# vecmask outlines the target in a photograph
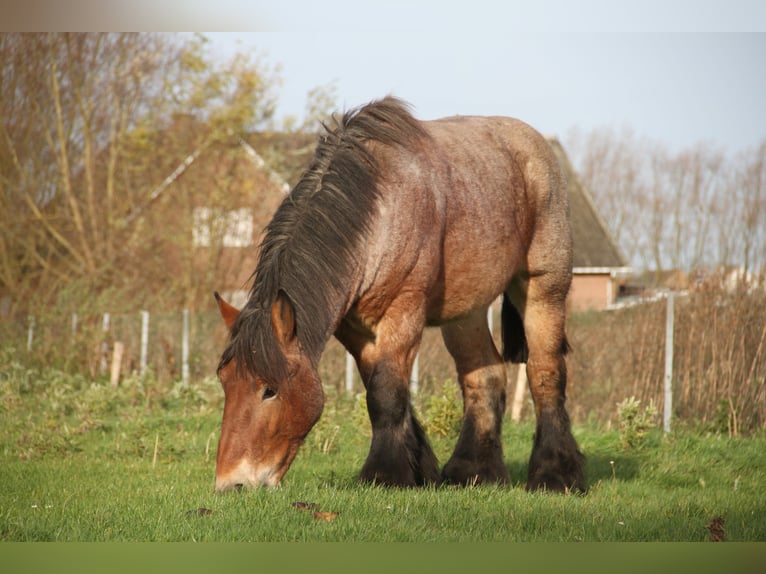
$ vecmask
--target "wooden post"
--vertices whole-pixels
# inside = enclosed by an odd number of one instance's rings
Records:
[[[674,325],[674,294],[670,292],[667,298],[665,340],[665,363],[664,386],[664,399],[663,428],[665,433],[669,433],[671,429],[672,403],[672,386],[673,364],[673,347]]]
[[[183,322],[182,345],[182,383],[184,387],[188,387],[189,383],[189,309],[183,309]]]
[[[124,353],[124,344],[119,341],[115,341],[113,349],[110,377],[111,386],[116,388],[119,385],[122,361]]]
[[[34,335],[36,320],[34,316],[29,316],[28,334],[27,339],[27,351],[31,351],[33,345]]]
[[[345,388],[346,392],[351,393],[353,390],[354,364],[354,360],[351,354],[347,352],[346,355],[345,383]]]
[[[144,376],[147,369],[148,346],[149,326],[149,312],[144,310],[141,311],[142,324],[141,331],[140,354],[140,375]]]
[[[519,423],[526,389],[528,385],[526,373],[526,364],[521,362],[518,366],[518,371],[516,380],[516,384],[512,406],[511,414],[511,418],[514,423]]]
[[[73,312],[72,316],[71,325],[71,343],[73,347],[76,343],[76,340],[78,324],[78,316],[77,312]]]
[[[488,328],[490,333],[490,337],[493,338],[493,326],[494,328],[493,321],[493,304],[490,304],[488,308],[487,313]]]
[[[101,345],[101,349],[99,365],[100,374],[106,373],[107,367],[107,358],[109,345],[108,340],[108,335],[110,328],[110,312],[104,312],[102,320],[102,325],[103,339]]]

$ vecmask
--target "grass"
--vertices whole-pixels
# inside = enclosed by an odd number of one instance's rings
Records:
[[[523,487],[533,428],[531,423],[505,425],[505,456],[513,483],[506,487],[484,486],[461,488],[393,489],[357,484],[355,477],[365,458],[370,436],[361,401],[357,397],[329,396],[324,415],[309,437],[280,488],[219,495],[213,493],[213,472],[223,394],[214,380],[199,381],[190,390],[177,385],[164,388],[151,380],[129,379],[120,388],[55,371],[38,372],[7,360],[0,370],[0,541],[317,541],[431,542],[602,541],[703,541],[711,538],[710,526],[720,516],[726,541],[766,541],[766,435],[735,438],[680,429],[668,438],[652,428],[639,444],[627,448],[619,432],[592,427],[575,427],[574,433],[587,457],[587,474],[591,488],[586,495],[563,496],[524,492]],[[431,439],[438,458],[445,463],[456,436],[436,432]],[[417,402],[427,425],[432,403],[424,397]],[[323,515],[295,508],[294,502],[313,503]],[[448,407],[438,402],[439,421]]]

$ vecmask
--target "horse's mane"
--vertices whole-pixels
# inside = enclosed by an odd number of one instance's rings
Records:
[[[339,305],[347,304],[349,279],[357,262],[359,243],[375,214],[378,189],[379,164],[366,142],[375,141],[385,145],[413,147],[426,135],[421,125],[410,113],[408,105],[392,96],[346,113],[321,135],[311,164],[279,208],[268,226],[260,248],[258,264],[251,278],[253,282],[249,298],[232,327],[231,338],[221,360],[221,367],[236,357],[239,366],[275,384],[284,379],[287,374],[285,360],[273,335],[271,307],[281,290],[286,295],[295,309],[297,338],[303,350],[315,362],[331,333]]]

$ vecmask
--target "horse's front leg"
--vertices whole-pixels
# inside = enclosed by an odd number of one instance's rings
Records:
[[[395,486],[419,486],[439,482],[438,462],[428,442],[425,434],[413,413],[407,383],[408,377],[402,378],[401,372],[388,362],[382,360],[374,369],[371,376],[366,382],[367,392],[367,405],[372,427],[372,439],[369,453],[360,473],[360,480]]]
[[[387,337],[385,329],[380,329],[376,337],[363,342],[346,329],[339,330],[338,337],[355,357],[366,388],[366,400],[372,428],[372,436],[370,450],[360,474],[360,480],[394,486],[420,486],[440,482],[438,462],[419,423],[414,414],[410,400],[409,383],[411,369],[420,339],[420,333],[408,340],[399,333],[397,337]]]

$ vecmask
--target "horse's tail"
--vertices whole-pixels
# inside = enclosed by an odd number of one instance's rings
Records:
[[[501,333],[503,345],[503,351],[502,353],[504,361],[509,361],[513,363],[526,363],[528,356],[528,348],[524,328],[523,320],[520,313],[511,301],[507,293],[504,293],[501,314]]]

